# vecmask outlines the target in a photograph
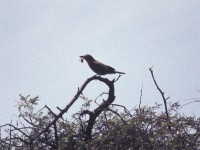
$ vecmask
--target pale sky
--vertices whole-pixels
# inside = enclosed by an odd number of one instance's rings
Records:
[[[142,106],[146,105],[153,106],[155,102],[163,104],[161,96],[154,84],[149,71],[149,67],[153,66],[155,77],[160,87],[165,92],[166,97],[170,96],[169,102],[175,102],[181,100],[183,104],[190,102],[196,98],[195,100],[200,100],[200,64],[200,0],[175,0],[171,1],[165,0],[160,1],[156,0],[147,1],[145,0],[80,0],[58,0],[54,1],[44,0],[21,0],[17,1],[7,0],[0,0],[0,7],[0,97],[0,125],[10,122],[10,120],[16,118],[17,110],[16,105],[19,100],[19,94],[35,96],[39,95],[40,99],[39,107],[43,107],[46,103],[53,111],[57,112],[56,107],[64,108],[77,92],[78,87],[80,87],[86,79],[94,75],[86,63],[80,63],[79,55],[90,54],[98,60],[115,68],[115,69],[126,73],[115,84],[115,90],[116,99],[114,103],[123,105],[130,109],[138,105],[140,94],[140,90],[143,83],[143,89]],[[84,95],[90,99],[95,99],[98,95],[107,90],[101,83],[94,81],[84,90]],[[194,103],[184,107],[182,110],[183,114],[200,116],[200,103]],[[77,113],[83,102],[80,98],[69,111],[69,114]],[[106,75],[105,77],[112,79],[117,77],[117,75]],[[97,107],[93,104],[92,108]]]

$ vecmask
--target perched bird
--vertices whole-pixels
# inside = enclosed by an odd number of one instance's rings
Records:
[[[90,55],[83,55],[85,56],[80,56],[81,60],[82,63],[84,58],[84,60],[86,60],[89,66],[93,71],[99,75],[113,74],[117,73],[121,74],[125,74],[126,73],[117,71],[113,68],[100,62],[96,60]]]

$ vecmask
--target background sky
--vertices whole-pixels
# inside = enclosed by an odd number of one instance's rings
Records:
[[[83,84],[86,79],[94,75],[85,61],[81,64],[79,55],[90,54],[98,60],[115,68],[126,73],[115,83],[115,92],[116,98],[115,103],[123,105],[131,109],[139,104],[140,91],[143,84],[143,90],[142,105],[153,106],[155,102],[163,104],[162,99],[153,82],[149,69],[152,65],[154,71],[155,77],[160,87],[165,93],[166,97],[170,96],[169,102],[175,102],[181,100],[183,105],[194,100],[200,101],[200,0],[176,0],[170,1],[164,0],[160,1],[156,0],[147,1],[143,0],[84,0],[59,0],[55,1],[43,0],[21,0],[17,1],[7,0],[0,0],[0,7],[0,115],[0,125],[10,122],[10,120],[16,118],[17,113],[17,109],[16,105],[19,100],[19,94],[35,96],[39,95],[40,99],[39,106],[41,108],[46,104],[57,113],[56,107],[64,108],[76,93],[78,88]],[[85,88],[84,95],[90,99],[95,99],[98,95],[107,90],[107,87],[98,81],[94,81]],[[200,103],[197,102],[186,106],[181,110],[183,114],[200,116]],[[80,98],[69,111],[69,114],[76,113],[84,102]],[[106,75],[105,77],[112,79],[117,77],[117,75]],[[91,108],[97,107],[92,104]]]

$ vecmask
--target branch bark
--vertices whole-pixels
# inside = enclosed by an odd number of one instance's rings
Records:
[[[88,124],[86,128],[85,135],[86,133],[85,140],[86,141],[88,141],[92,139],[92,136],[91,135],[94,124],[96,119],[100,114],[103,110],[108,109],[108,106],[115,100],[114,89],[114,82],[118,80],[117,78],[117,80],[113,80],[111,81],[105,78],[98,77],[97,79],[102,82],[106,84],[109,88],[109,91],[107,100],[103,101],[92,113],[93,114],[89,116]]]

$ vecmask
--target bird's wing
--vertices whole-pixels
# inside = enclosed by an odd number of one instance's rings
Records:
[[[102,69],[106,69],[107,67],[108,66],[98,61],[95,61],[93,62],[97,68]]]
[[[110,70],[114,70],[112,71],[116,70],[110,66],[104,64],[100,62],[95,60],[94,63],[95,64],[98,66],[109,69]]]
[[[105,66],[109,69],[107,70],[114,71],[116,70],[114,68],[107,65]]]
[[[95,60],[95,62],[94,60],[92,64],[90,64],[91,69],[98,74],[102,75],[110,73],[113,73],[114,72],[114,68],[111,67],[104,64],[100,62]]]

